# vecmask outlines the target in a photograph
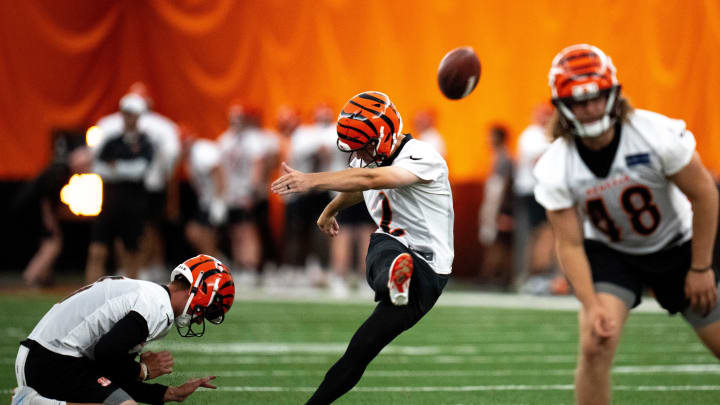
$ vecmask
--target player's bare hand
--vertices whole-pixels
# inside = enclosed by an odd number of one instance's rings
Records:
[[[190,379],[187,382],[180,386],[174,387],[168,387],[165,393],[163,400],[165,402],[182,402],[199,388],[201,387],[213,389],[218,388],[208,382],[216,378],[215,376],[209,376],[207,377]]]
[[[287,165],[284,161],[281,164],[281,170],[282,176],[273,182],[271,186],[271,190],[278,195],[286,195],[296,193],[302,193],[309,190],[310,186],[307,174],[296,170]]]
[[[171,374],[174,363],[173,357],[169,351],[164,351],[156,352],[148,351],[141,354],[140,359],[141,362],[145,363],[148,369],[148,379],[155,378],[165,374]]]
[[[606,308],[600,304],[596,304],[588,309],[588,314],[589,320],[592,326],[592,330],[593,334],[602,340],[614,336],[617,332],[617,325],[610,315]]]
[[[327,215],[323,212],[316,222],[320,230],[325,233],[332,237],[336,236],[339,231],[339,225],[334,214],[333,216]]]
[[[717,302],[717,290],[715,276],[713,269],[702,272],[688,271],[686,278],[684,291],[690,303],[691,308],[704,316],[708,314],[715,306]]]

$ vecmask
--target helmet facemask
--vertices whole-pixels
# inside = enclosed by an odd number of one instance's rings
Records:
[[[203,280],[204,272],[200,272],[194,284],[191,288],[190,293],[182,314],[175,319],[175,324],[179,334],[183,337],[199,337],[203,335],[205,330],[204,306],[196,305],[191,308],[191,305],[197,294],[199,286]],[[201,325],[201,329],[197,330],[193,328],[193,325]]]
[[[596,137],[604,133],[614,125],[617,119],[616,108],[619,98],[621,86],[617,85],[609,89],[598,91],[592,96],[588,96],[581,99],[577,99],[570,97],[553,99],[553,103],[559,112],[561,117],[565,119],[572,134],[581,137]],[[599,97],[606,97],[606,104],[603,116],[598,120],[588,123],[583,123],[579,121],[572,111],[572,105],[575,103],[588,101]]]

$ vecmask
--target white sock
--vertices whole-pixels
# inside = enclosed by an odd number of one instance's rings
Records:
[[[28,405],[66,405],[66,401],[60,401],[43,397],[38,394],[36,396],[32,397],[28,403]]]
[[[18,392],[14,396],[23,395],[24,397],[22,404],[33,405],[66,405],[66,401],[60,401],[43,397],[36,391],[30,387],[24,386],[25,387],[18,388]]]

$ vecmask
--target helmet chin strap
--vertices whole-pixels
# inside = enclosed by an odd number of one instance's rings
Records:
[[[182,314],[175,318],[175,321],[177,325],[184,328],[189,326],[192,320],[192,315],[188,314],[188,310],[192,301],[196,294],[199,285],[202,279],[204,272],[200,272],[193,286],[189,297],[184,307]]]
[[[574,122],[576,130],[576,134],[581,137],[596,137],[602,134],[608,130],[613,123],[609,116],[606,114],[600,119],[591,123],[583,124],[578,122]]]
[[[384,127],[381,127],[377,145],[375,146],[373,159],[376,164],[382,164],[384,159],[389,156],[379,156],[377,150],[381,144],[384,137]],[[398,137],[400,133],[398,130],[396,133],[392,135],[390,151],[389,155],[394,149],[397,143]],[[402,121],[400,124],[400,129],[402,129]]]

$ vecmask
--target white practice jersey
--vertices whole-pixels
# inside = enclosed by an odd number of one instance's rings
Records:
[[[696,144],[693,134],[687,130],[683,121],[671,119],[659,114],[636,109],[622,125],[621,136],[615,157],[607,178],[598,178],[592,173],[581,158],[574,144],[562,138],[555,140],[536,165],[534,173],[538,181],[535,191],[536,200],[548,210],[557,210],[577,206],[583,215],[585,238],[600,241],[617,250],[631,254],[645,254],[658,251],[670,245],[690,240],[692,234],[692,211],[688,198],[667,178],[678,172],[689,163],[694,153]]]
[[[417,139],[430,144],[437,150],[442,157],[447,156],[447,152],[445,142],[442,136],[437,129],[433,128],[428,128],[420,133],[417,138]]]
[[[261,193],[267,193],[268,185],[268,180],[262,172],[264,161],[278,152],[278,142],[275,136],[260,128],[250,128],[237,133],[232,130],[228,130],[219,137],[218,141],[221,151],[222,161],[225,166],[227,179],[226,195],[228,206],[232,208],[247,208],[256,202],[253,198]]]
[[[160,191],[165,189],[176,168],[180,152],[179,130],[175,123],[163,116],[154,112],[149,112],[142,115],[138,123],[139,128],[144,128],[158,151],[152,162],[145,180],[146,188],[151,191]]]
[[[334,125],[326,126],[314,125],[301,125],[294,130],[290,137],[290,145],[287,158],[289,166],[296,170],[303,172],[315,172],[330,171],[330,152],[327,147],[327,128],[333,132],[333,137],[337,138]],[[300,197],[298,194],[292,194],[285,197],[286,202],[293,201]]]
[[[335,131],[335,126],[303,125],[297,128],[292,134],[290,138],[290,146],[288,158],[291,167],[302,172],[316,172],[328,170],[328,161],[316,162],[321,164],[318,168],[314,166],[318,157],[322,157],[320,154],[327,151],[328,144],[327,140],[328,128],[332,133],[334,138],[338,138]]]
[[[165,188],[175,169],[180,153],[179,131],[176,125],[169,119],[154,112],[146,112],[139,117],[137,126],[140,131],[146,134],[153,145],[155,153],[145,178],[146,188],[151,191],[159,191]],[[103,135],[99,144],[92,150],[99,151],[102,145],[112,138],[121,134],[124,130],[124,121],[120,112],[116,112],[100,119],[96,124],[102,131]]]
[[[199,203],[200,207],[205,210],[209,210],[212,200],[216,198],[219,187],[215,182],[215,178],[212,171],[221,164],[221,153],[216,143],[212,141],[203,139],[198,139],[193,144],[190,150],[188,160],[188,168],[190,180],[198,195]]]
[[[534,187],[537,182],[533,173],[534,167],[540,157],[550,145],[550,141],[546,134],[545,129],[541,126],[536,124],[532,124],[525,129],[518,138],[517,151],[518,156],[513,187],[515,194],[522,196],[527,196],[533,194]]]
[[[369,212],[378,226],[376,233],[385,233],[395,238],[428,262],[435,272],[441,274],[451,274],[454,251],[453,229],[454,223],[453,199],[449,182],[447,164],[432,145],[415,139],[410,139],[401,148],[391,165],[406,169],[428,183],[416,183],[408,186],[391,189],[367,190],[362,193]],[[351,163],[351,167],[358,167],[362,164],[359,159],[354,159]]]
[[[147,322],[149,334],[146,343],[164,337],[168,332],[174,321],[174,315],[167,290],[162,286],[151,282],[124,278],[105,278],[78,291],[53,307],[39,322],[28,337],[49,350],[62,355],[77,357],[86,357],[94,359],[94,349],[99,340],[112,329],[115,324],[126,316],[129,312],[134,311],[141,315]],[[137,346],[134,351],[140,352],[142,346]]]

